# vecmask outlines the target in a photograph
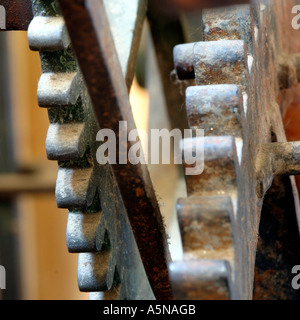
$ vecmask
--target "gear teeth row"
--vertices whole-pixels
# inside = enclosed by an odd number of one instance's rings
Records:
[[[114,261],[110,246],[106,242],[101,250],[96,252],[83,252],[79,253],[78,264],[78,283],[80,291],[89,292],[105,292],[119,287],[120,283],[119,280],[119,276],[116,265],[115,261]]]
[[[200,149],[202,143],[204,150],[204,171],[198,175],[185,175],[188,199],[178,199],[177,212],[183,248],[183,260],[170,263],[170,276],[175,299],[225,300],[233,298],[233,293],[236,287],[235,280],[235,271],[239,253],[235,241],[238,200],[238,180],[240,164],[242,162],[243,132],[247,110],[249,72],[251,68],[252,40],[253,19],[250,6],[240,6],[224,10],[208,10],[203,12],[203,37],[205,41],[201,42],[178,45],[174,47],[174,62],[178,77],[180,80],[196,79],[196,85],[186,89],[186,107],[189,126],[192,129],[204,129],[205,138],[197,137],[185,139],[182,143],[183,154],[191,154],[191,150]],[[184,164],[187,173],[188,165]],[[220,12],[220,19],[216,12]]]
[[[46,142],[47,157],[51,160],[57,160],[59,165],[55,194],[58,207],[69,209],[67,228],[67,245],[69,252],[78,253],[78,286],[81,291],[90,292],[95,292],[94,298],[119,297],[120,282],[115,263],[112,258],[109,236],[106,229],[104,216],[101,211],[96,179],[99,175],[99,169],[92,155],[91,145],[96,134],[97,127],[91,114],[89,101],[82,77],[71,49],[70,39],[63,18],[57,13],[52,12],[52,16],[45,16],[45,12],[50,12],[55,7],[50,5],[45,1],[33,1],[33,10],[39,14],[33,18],[28,30],[28,38],[30,49],[41,51],[42,68],[43,72],[38,85],[38,105],[48,109],[50,124],[47,135]]]
[[[75,253],[79,253],[78,268],[78,282],[80,290],[86,292],[102,292],[111,290],[116,293],[115,288],[119,286],[118,278],[119,278],[115,262],[111,253],[111,247],[108,232],[105,225],[105,221],[102,212],[91,213],[76,211],[69,212],[67,227],[67,245],[69,252]]]

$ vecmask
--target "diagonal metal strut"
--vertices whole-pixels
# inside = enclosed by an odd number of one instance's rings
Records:
[[[85,0],[59,0],[61,8],[77,58],[83,74],[100,128],[112,129],[115,133],[119,133],[119,121],[127,121],[128,131],[135,128],[128,97],[128,92],[111,34],[103,3],[103,1]],[[126,164],[117,164],[111,165],[125,206],[143,263],[144,267],[155,297],[160,300],[173,299],[168,275],[168,266],[169,254],[166,235],[161,214],[159,208],[147,167],[141,164],[131,165],[128,160]],[[126,157],[133,142],[117,140],[117,150],[126,150]]]

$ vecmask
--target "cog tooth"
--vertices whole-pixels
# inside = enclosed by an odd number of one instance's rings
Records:
[[[246,91],[248,80],[248,66],[247,49],[243,40],[227,40],[223,41],[219,41],[199,42],[194,44],[194,64],[196,81],[197,85],[230,84],[234,84],[241,85],[244,90]]]
[[[90,292],[89,295],[89,300],[100,301],[105,300],[105,292]],[[113,300],[112,298],[111,300]]]
[[[47,156],[49,160],[60,160],[77,159],[81,158],[84,154],[86,150],[86,127],[85,123],[66,123],[62,124],[54,123],[55,124],[50,124],[46,140],[46,148]]]
[[[242,125],[241,127],[243,116],[243,97],[240,88],[235,85],[212,85],[210,86],[196,86],[188,87],[186,91],[186,105],[189,127],[193,129],[204,129],[205,136],[224,136],[228,135],[236,137],[242,137]]]
[[[231,272],[229,263],[224,260],[192,260],[188,261],[177,261],[170,264],[169,268],[170,276],[174,299],[179,300],[229,300],[231,297]]]
[[[235,6],[227,7],[225,11],[224,8],[209,9],[203,10],[202,20],[204,25],[203,32],[203,41],[231,40],[244,40],[247,45],[248,53],[252,54],[253,47],[254,19],[252,9],[250,5],[237,5]]]
[[[104,252],[90,253],[80,253],[78,256],[78,284],[80,291],[89,292],[94,292],[105,291],[108,289],[107,284],[107,274],[108,270],[110,253],[108,250]]]
[[[64,19],[61,17],[52,17],[36,16],[31,22],[28,29],[28,38],[30,49],[34,51],[45,51],[49,52],[63,50],[68,48],[70,44],[70,40]]]
[[[93,187],[94,172],[93,168],[65,168],[59,167],[55,193],[56,197],[57,206],[60,208],[72,209],[85,208],[91,205],[93,199],[96,192],[94,185]]]
[[[78,72],[54,73],[50,72],[42,73],[38,86],[38,103],[40,107],[50,107],[69,106],[75,104],[80,94],[80,90],[78,90],[80,79],[81,78]]]
[[[104,292],[91,292],[89,295],[89,300],[120,300],[120,288],[119,286],[117,287],[113,287],[109,290]]]
[[[184,260],[197,259],[225,259],[230,261],[233,269],[234,263],[234,248],[232,224],[234,217],[232,202],[230,197],[222,196],[212,196],[208,197],[191,197],[184,199],[179,199],[177,205],[177,211],[183,247],[184,256]]]
[[[185,161],[186,159],[186,155],[191,155],[194,149],[200,150],[201,146],[197,148],[197,144],[204,144],[204,151],[205,167],[204,171],[196,175],[186,175],[187,192],[189,196],[192,195],[202,196],[207,195],[231,195],[236,194],[237,187],[236,180],[238,165],[238,160],[235,140],[234,137],[228,136],[223,137],[209,137],[187,138],[182,141],[182,150]],[[184,164],[184,166],[188,169],[190,165]],[[220,176],[223,179],[220,181]]]
[[[69,212],[68,216],[67,229],[66,235],[68,251],[73,253],[88,252],[97,252],[96,243],[96,237],[98,226],[100,222],[102,213],[101,212],[93,213],[84,213],[76,211],[74,212]]]
[[[193,50],[195,43],[186,43],[188,44],[184,44],[176,45],[173,50],[174,62],[176,72],[179,79],[182,80],[194,79],[195,77],[194,67],[193,63],[194,61],[194,57]]]

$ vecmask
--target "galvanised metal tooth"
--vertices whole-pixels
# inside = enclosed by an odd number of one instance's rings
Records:
[[[244,117],[243,98],[240,87],[236,85],[224,85],[196,86],[188,87],[186,91],[186,107],[189,125],[190,128],[195,129],[204,129],[205,136],[232,136],[242,138],[242,121]]]
[[[110,251],[103,251],[105,252],[89,253],[79,253],[78,258],[78,284],[80,291],[89,292],[95,292],[104,291],[108,290],[107,283],[107,275],[109,263]]]
[[[94,181],[96,174],[93,167],[85,168],[69,168],[59,167],[55,193],[57,205],[59,208],[76,209],[84,209],[92,204],[96,191]]]
[[[179,199],[177,203],[177,212],[179,224],[183,247],[183,256],[184,260],[203,259],[225,259],[230,262],[233,270],[234,264],[234,248],[233,229],[234,219],[233,206],[230,197],[222,196],[211,196],[209,197],[191,197],[184,199]]]
[[[70,44],[70,40],[69,38],[67,29],[63,17],[58,17],[36,16],[31,22],[28,29],[28,38],[30,49],[36,51],[46,51],[48,52],[64,50],[68,48]]]
[[[80,159],[84,154],[87,148],[86,143],[87,133],[86,127],[86,123],[66,123],[62,124],[56,123],[52,123],[49,127],[46,140],[46,148],[47,156],[49,160],[59,160]]]
[[[231,289],[232,285],[231,280],[231,272],[229,262],[222,260],[190,260],[188,261],[176,261],[171,263],[169,267],[170,276],[174,297],[177,300],[229,300],[231,297]]]
[[[73,211],[68,214],[67,230],[66,234],[68,251],[73,253],[88,252],[94,252],[98,251],[96,247],[96,237],[102,214],[102,212],[92,213],[83,212],[77,211]]]
[[[79,72],[71,72],[59,73],[47,72],[42,74],[38,86],[38,103],[40,107],[57,107],[74,105],[79,97],[80,94],[79,85],[81,81],[80,77]]]
[[[186,155],[190,155],[197,149],[200,151],[203,145],[205,163],[204,170],[194,175],[185,175],[187,188],[187,192],[188,196],[195,195],[199,196],[216,195],[235,195],[237,191],[237,180],[236,182],[238,171],[238,159],[235,140],[234,137],[228,136],[220,136],[218,137],[213,136],[209,137],[201,137],[184,139],[181,146],[184,159],[184,165],[186,169],[191,168],[186,162]],[[223,180],[219,180],[221,176]]]

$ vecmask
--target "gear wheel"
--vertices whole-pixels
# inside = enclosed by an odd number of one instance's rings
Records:
[[[67,228],[67,245],[69,252],[78,253],[78,284],[81,291],[90,292],[90,299],[153,299],[154,297],[143,267],[141,260],[119,191],[116,185],[110,166],[106,165],[99,165],[96,159],[96,135],[99,130],[82,76],[72,49],[66,26],[59,9],[58,2],[53,0],[32,0],[34,17],[29,27],[28,34],[30,49],[40,51],[42,72],[38,87],[38,100],[39,106],[47,108],[50,124],[46,140],[47,157],[51,160],[57,160],[59,168],[56,186],[56,200],[59,208],[69,209]]]
[[[203,11],[203,41],[179,45],[174,48],[175,66],[179,80],[195,79],[196,85],[186,89],[186,108],[190,129],[205,129],[204,145],[205,172],[198,176],[186,176],[188,198],[178,200],[177,209],[184,253],[182,261],[175,261],[170,266],[170,276],[175,299],[268,299],[295,299],[300,295],[291,288],[291,272],[293,264],[299,264],[299,232],[296,218],[299,214],[299,198],[293,177],[285,178],[281,176],[299,174],[299,142],[287,142],[282,119],[289,104],[297,98],[297,84],[299,80],[299,32],[291,28],[292,16],[286,15],[298,1],[261,1],[255,4],[229,7]],[[183,149],[190,149],[203,142],[203,138],[193,138],[183,141]],[[285,34],[293,39],[293,43],[286,43]]]
[[[299,232],[296,219],[299,215],[299,200],[294,177],[284,177],[300,173],[299,158],[299,142],[287,142],[282,119],[288,106],[297,98],[297,85],[300,79],[300,50],[299,31],[291,29],[291,17],[286,15],[298,1],[286,0],[266,0],[254,4],[203,11],[203,41],[176,46],[174,50],[175,69],[180,80],[195,79],[196,85],[186,90],[186,106],[190,129],[204,129],[205,170],[200,176],[186,176],[188,198],[178,200],[177,209],[184,253],[183,260],[170,263],[169,270],[175,299],[230,299],[297,298],[297,293],[289,286],[291,265],[299,264]],[[56,189],[56,199],[59,207],[68,209],[67,244],[70,252],[79,253],[78,280],[80,290],[92,292],[91,299],[154,299],[153,293],[148,282],[120,194],[109,166],[100,166],[95,159],[96,149],[94,138],[98,129],[89,99],[57,2],[53,0],[33,0],[34,18],[29,27],[28,34],[30,47],[41,52],[42,74],[38,88],[39,105],[48,109],[50,124],[46,144],[48,159],[58,160],[59,168]],[[184,141],[183,148],[193,148],[204,140],[196,137]],[[293,35],[295,40],[291,45],[288,41]]]

